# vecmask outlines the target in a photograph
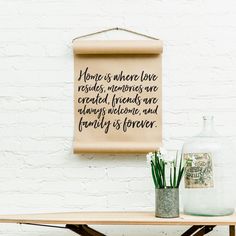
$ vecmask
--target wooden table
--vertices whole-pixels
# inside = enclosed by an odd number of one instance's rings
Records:
[[[187,231],[182,234],[182,236],[188,236],[192,235],[197,236],[201,236],[211,231],[217,226],[221,226],[225,225],[229,226],[229,236],[235,236],[236,213],[230,216],[218,217],[202,217],[194,216],[182,215],[178,218],[165,219],[163,218],[156,218],[153,212],[68,212],[66,213],[54,213],[32,214],[4,215],[0,215],[0,223],[9,223],[28,224],[38,226],[50,227],[65,228],[70,230],[82,236],[103,236],[105,235],[89,227],[88,225],[168,225],[179,225],[177,226],[185,225],[189,225],[191,226]]]

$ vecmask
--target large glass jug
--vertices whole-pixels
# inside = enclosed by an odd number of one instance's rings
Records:
[[[201,133],[187,141],[183,146],[182,151],[183,157],[185,161],[185,166],[184,183],[185,187],[183,193],[183,197],[184,213],[194,215],[216,216],[221,215],[228,215],[234,213],[234,205],[233,188],[235,188],[235,178],[232,166],[233,154],[232,148],[230,147],[230,143],[226,142],[214,129],[213,118],[212,116],[209,117],[203,116],[203,129]]]

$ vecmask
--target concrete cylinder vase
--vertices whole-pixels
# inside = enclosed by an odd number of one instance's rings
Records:
[[[179,188],[156,188],[155,191],[155,215],[156,217],[165,218],[172,218],[179,217]]]

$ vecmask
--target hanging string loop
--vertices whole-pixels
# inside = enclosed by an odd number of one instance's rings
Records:
[[[159,40],[158,38],[145,34],[134,31],[127,29],[118,27],[114,27],[114,28],[105,29],[100,31],[98,31],[91,33],[85,35],[79,36],[73,39],[72,42],[76,41],[75,40],[91,36],[99,34],[104,33],[111,31],[118,30],[123,31],[134,34],[148,38],[154,40]]]

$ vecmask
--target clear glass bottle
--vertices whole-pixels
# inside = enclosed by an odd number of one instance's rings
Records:
[[[232,166],[232,162],[233,152],[228,142],[225,141],[214,129],[213,117],[203,116],[203,128],[201,133],[187,141],[183,146],[182,151],[183,157],[185,161],[185,166],[184,183],[185,187],[183,193],[183,201],[184,213],[194,215],[216,216],[223,215],[231,215],[234,211],[234,199],[232,195],[233,191],[232,191],[235,186],[235,179]]]

